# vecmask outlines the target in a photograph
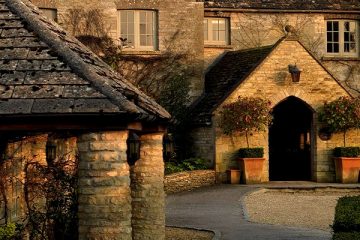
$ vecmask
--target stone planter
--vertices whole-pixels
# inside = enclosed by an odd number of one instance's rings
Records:
[[[336,157],[338,158],[334,158],[335,162],[336,176],[336,181],[342,183],[358,183],[359,181],[360,162],[360,158],[358,157]]]
[[[227,178],[229,183],[232,184],[239,184],[240,182],[240,170],[238,169],[230,169],[228,170],[227,171]]]
[[[262,176],[263,168],[265,160],[264,158],[239,158],[239,166],[241,173],[241,182],[247,184],[261,183],[262,181]]]

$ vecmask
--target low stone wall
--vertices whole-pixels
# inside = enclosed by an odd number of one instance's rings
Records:
[[[165,183],[165,191],[167,194],[185,191],[188,191],[200,187],[213,185],[216,183],[215,176],[215,171],[213,170],[197,170],[193,171],[189,171],[171,174],[165,176],[164,185]]]

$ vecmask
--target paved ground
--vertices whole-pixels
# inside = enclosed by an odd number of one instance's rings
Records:
[[[302,228],[295,228],[280,226],[252,223],[247,221],[242,208],[242,199],[247,193],[259,189],[262,185],[255,186],[237,185],[219,185],[213,187],[205,188],[190,192],[174,194],[167,197],[166,216],[166,223],[167,225],[214,230],[221,233],[221,239],[226,240],[253,240],[257,239],[266,240],[326,240],[331,239],[331,234],[325,231]],[[286,183],[275,183],[265,186],[274,188],[287,186]],[[297,186],[306,188],[314,187],[314,184],[300,183]],[[316,184],[316,187],[324,187],[329,186],[324,184]],[[342,184],[341,187],[355,187],[352,185],[346,186]],[[331,185],[336,187],[340,185]],[[354,186],[359,187],[359,184]]]

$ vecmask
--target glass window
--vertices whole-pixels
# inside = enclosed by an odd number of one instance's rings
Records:
[[[39,9],[47,18],[52,20],[56,22],[57,22],[57,11],[56,9],[44,8],[39,8]]]
[[[126,49],[131,49],[156,50],[156,11],[138,10],[123,10],[119,11],[120,17],[120,38],[122,46]]]
[[[204,39],[205,43],[210,44],[216,44],[225,45],[229,44],[229,22],[227,18],[205,18],[204,21]]]
[[[327,22],[327,26],[326,24],[327,32],[326,37],[327,41],[326,50],[328,55],[347,56],[351,56],[358,57],[358,48],[359,43],[357,39],[358,39],[358,24],[356,21],[348,20],[332,20]]]

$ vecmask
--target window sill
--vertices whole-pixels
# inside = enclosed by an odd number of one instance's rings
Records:
[[[121,54],[124,55],[159,55],[162,53],[158,50],[122,50]]]
[[[354,57],[338,56],[325,56],[321,58],[321,60],[326,61],[360,61],[360,58],[358,57]]]
[[[222,45],[210,44],[206,44],[205,43],[204,48],[214,48],[229,49],[233,49],[233,46],[229,45]]]

